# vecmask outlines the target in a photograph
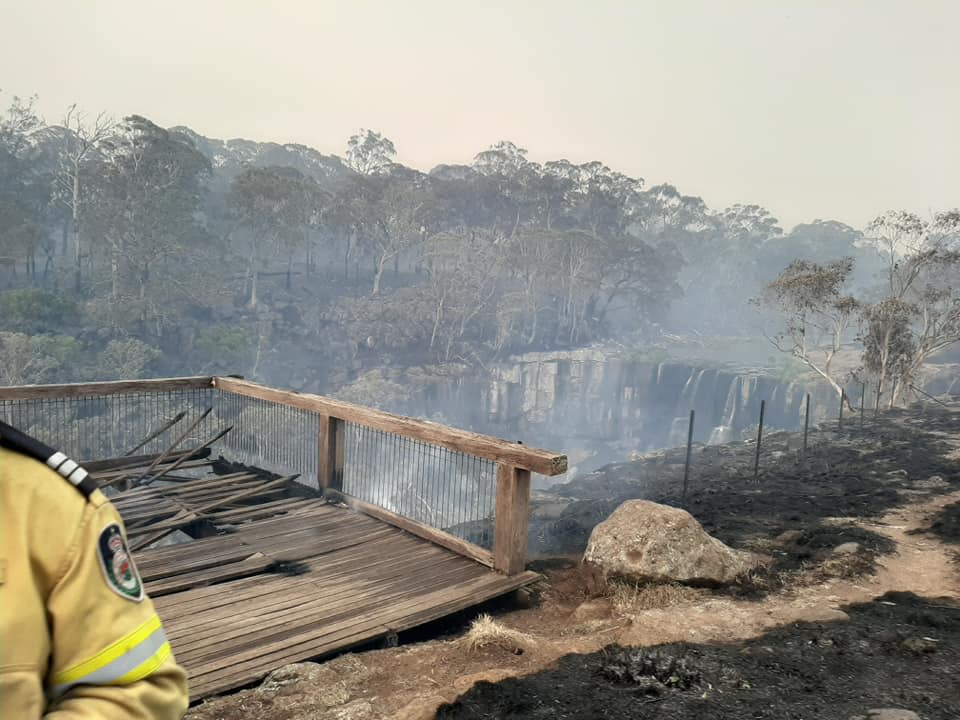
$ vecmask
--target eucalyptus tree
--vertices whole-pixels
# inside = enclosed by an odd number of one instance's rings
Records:
[[[208,236],[200,220],[211,164],[195,148],[188,138],[162,128],[140,116],[129,116],[116,125],[110,135],[101,142],[101,153],[89,184],[89,204],[85,221],[108,265],[109,304],[104,306],[104,315],[136,322],[143,333],[149,323],[159,335],[167,323],[176,322],[179,304],[209,290],[210,278],[197,263],[198,254]]]
[[[384,173],[393,162],[396,155],[396,150],[393,142],[380,133],[367,129],[363,129],[350,137],[346,154],[346,161],[349,168],[362,175],[374,175]]]
[[[780,329],[768,338],[775,348],[798,359],[830,385],[838,396],[842,395],[842,379],[835,371],[833,363],[847,338],[847,331],[857,319],[860,303],[846,291],[846,284],[854,265],[851,257],[824,264],[803,260],[794,260],[780,273],[779,277],[768,284],[763,294],[754,301],[779,313],[783,323]]]
[[[86,209],[88,191],[87,186],[90,174],[96,171],[100,149],[113,133],[115,122],[103,112],[90,120],[75,104],[68,107],[63,117],[60,130],[60,144],[57,167],[54,174],[55,196],[67,211],[67,227],[64,236],[65,243],[73,247],[74,289],[78,294],[82,288],[82,264],[84,255],[83,216]]]
[[[38,160],[40,142],[46,126],[34,108],[36,98],[22,99],[14,96],[7,110],[0,117],[0,267],[7,267],[15,275],[17,262],[23,261],[28,276],[32,281],[35,275],[35,252],[44,235],[43,212],[49,198],[49,189],[43,168]]]
[[[929,222],[905,211],[892,211],[881,214],[870,223],[867,229],[867,237],[878,249],[885,262],[885,286],[882,298],[864,311],[865,366],[876,377],[878,402],[884,387],[889,386],[888,403],[894,405],[904,387],[912,381],[921,366],[937,353],[960,341],[960,210],[937,212]]]
[[[318,222],[321,209],[327,198],[327,193],[321,189],[313,179],[290,167],[258,167],[248,166],[232,181],[229,197],[229,205],[239,226],[248,232],[249,244],[246,277],[248,287],[247,304],[252,310],[258,306],[258,282],[262,269],[267,266],[270,257],[279,252],[286,253],[286,286],[291,287],[292,265],[295,252],[305,246],[307,229]]]

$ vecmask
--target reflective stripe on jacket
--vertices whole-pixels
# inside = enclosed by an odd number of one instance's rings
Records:
[[[187,710],[186,673],[176,665],[159,618],[144,591],[126,545],[122,522],[115,509],[98,490],[86,496],[43,463],[0,446],[0,718],[48,718],[52,720],[119,719],[179,720]]]

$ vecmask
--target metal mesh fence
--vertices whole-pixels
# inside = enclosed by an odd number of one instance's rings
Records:
[[[189,389],[109,394],[94,396],[0,400],[0,417],[19,429],[74,458],[81,460],[94,460],[120,456],[134,448],[150,434],[181,412],[187,413],[172,432],[180,434],[208,408],[216,404],[216,391],[210,387]],[[185,448],[199,444],[212,435],[209,418],[196,428],[181,446]],[[171,442],[171,431],[147,443],[137,454],[159,453],[166,449]]]
[[[234,429],[221,440],[220,447],[228,459],[284,475],[299,473],[298,481],[317,490],[319,421],[317,413],[277,403],[226,392],[220,392],[216,411],[220,424],[224,427],[232,425]]]
[[[492,547],[497,468],[494,462],[419,441],[414,439],[348,422],[344,429],[344,466],[343,491],[347,494],[427,525],[440,529],[484,548]]]
[[[228,426],[234,428],[211,449],[227,459],[279,474],[299,474],[299,482],[317,489],[320,419],[318,413],[209,387],[187,389],[121,392],[99,395],[0,400],[0,417],[29,434],[81,461],[120,457],[183,411],[186,417],[136,451],[137,455],[163,452],[209,407],[212,411],[179,446],[182,450],[200,445]],[[497,476],[496,463],[403,436],[344,422],[344,453],[343,492],[488,549],[492,547]]]

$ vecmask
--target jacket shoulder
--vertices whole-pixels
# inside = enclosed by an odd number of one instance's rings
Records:
[[[83,467],[63,453],[55,450],[0,420],[0,448],[4,448],[11,453],[20,455],[44,466],[57,475],[88,500],[99,500],[96,484]]]

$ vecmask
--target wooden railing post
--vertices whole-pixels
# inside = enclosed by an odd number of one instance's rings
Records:
[[[326,494],[327,490],[342,491],[344,456],[344,423],[341,419],[327,415],[320,414],[319,445],[318,482],[320,491]]]
[[[530,485],[530,471],[505,464],[498,464],[494,537],[494,568],[503,573],[510,575],[522,572],[525,567],[527,545]]]

